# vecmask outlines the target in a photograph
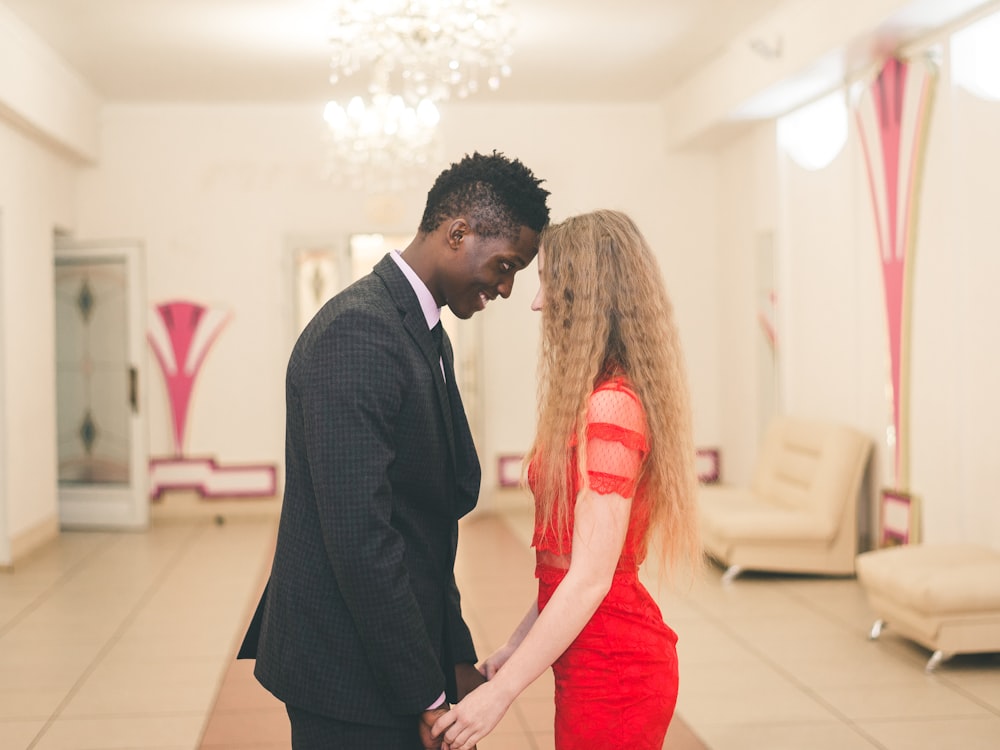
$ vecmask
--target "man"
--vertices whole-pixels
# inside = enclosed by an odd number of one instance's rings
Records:
[[[255,676],[288,707],[294,750],[410,750],[441,745],[428,732],[438,715],[481,682],[471,636],[462,616],[453,572],[459,519],[477,504],[481,471],[454,376],[451,345],[439,326],[440,308],[447,305],[458,318],[467,319],[497,297],[509,297],[515,274],[527,266],[537,254],[539,233],[548,222],[547,191],[524,165],[496,153],[469,155],[440,174],[429,193],[418,233],[402,253],[389,253],[368,275],[328,301],[303,331],[290,357],[286,380],[286,479],[276,550],[269,582],[239,656],[257,658]]]

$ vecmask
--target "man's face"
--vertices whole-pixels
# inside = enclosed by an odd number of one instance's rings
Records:
[[[454,246],[454,254],[442,280],[445,303],[459,319],[468,319],[498,296],[508,298],[512,291],[515,274],[529,265],[534,258],[538,248],[539,234],[523,225],[516,243],[506,238],[483,238],[467,226]]]

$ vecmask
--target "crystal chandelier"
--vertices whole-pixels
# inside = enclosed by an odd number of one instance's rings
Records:
[[[373,77],[388,80],[411,105],[426,98],[436,101],[446,101],[453,93],[462,98],[480,90],[480,76],[484,76],[489,89],[498,90],[502,79],[510,75],[511,40],[514,29],[513,15],[508,11],[505,0],[341,0],[334,12],[330,40],[333,47],[330,78],[333,84],[371,64],[376,69]]]
[[[327,102],[323,116],[329,128],[331,175],[355,187],[374,192],[389,192],[404,188],[435,160],[437,149],[436,127],[439,120],[439,113],[432,100],[424,98],[414,107],[406,104],[401,95],[392,95],[383,89],[375,91],[368,102],[358,96],[353,97],[345,108],[335,101]]]
[[[509,61],[514,23],[504,0],[339,0],[334,11],[330,39],[333,49],[329,79],[333,85],[368,68],[371,74],[367,99],[356,96],[345,106],[331,100],[323,113],[330,133],[331,176],[374,192],[403,188],[437,161],[436,127],[440,116],[436,104],[455,96],[462,99],[479,91],[482,78],[490,90],[496,90],[510,71]]]

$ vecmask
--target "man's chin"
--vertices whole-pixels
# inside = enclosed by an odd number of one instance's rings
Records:
[[[469,320],[479,309],[466,306],[460,308],[449,303],[448,308],[455,316],[457,318],[463,320]]]

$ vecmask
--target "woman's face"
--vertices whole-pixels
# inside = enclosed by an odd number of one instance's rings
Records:
[[[539,289],[531,305],[532,311],[542,311],[545,299],[545,291],[542,273],[544,260],[544,248],[539,246],[537,257],[537,265],[539,276]]]

